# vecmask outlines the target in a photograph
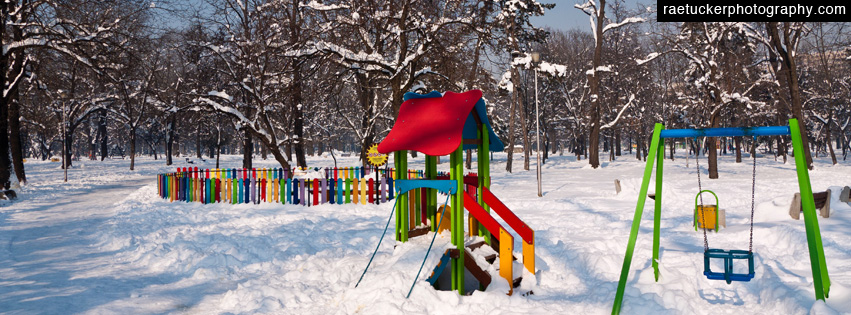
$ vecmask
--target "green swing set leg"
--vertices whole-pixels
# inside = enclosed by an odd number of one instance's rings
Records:
[[[612,310],[612,314],[619,314],[623,300],[623,296],[636,241],[643,210],[645,204],[646,196],[656,157],[659,150],[660,137],[660,133],[664,126],[660,123],[655,124],[650,148],[648,154],[644,176],[640,190],[630,234],[629,242],[626,249],[623,266],[621,272],[615,299]]]
[[[801,203],[804,215],[805,225],[814,284],[815,296],[816,300],[823,300],[829,296],[830,281],[827,270],[820,233],[817,216],[815,212],[815,207],[811,184],[805,159],[804,150],[802,142],[802,138],[797,119],[790,119],[789,125],[795,156],[794,155],[801,198]]]
[[[656,182],[654,212],[654,227],[653,242],[652,265],[654,272],[655,281],[659,281],[659,270],[658,265],[660,241],[660,231],[661,213],[663,173],[664,149],[665,151],[664,143],[664,139],[659,139],[657,157],[656,175],[655,180]]]

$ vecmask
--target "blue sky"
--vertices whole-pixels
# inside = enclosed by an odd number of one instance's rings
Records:
[[[545,16],[531,18],[534,25],[547,26],[556,29],[567,30],[576,28],[586,31],[590,30],[589,25],[588,16],[579,10],[574,8],[575,4],[585,2],[578,0],[538,0],[543,3],[555,3],[556,5],[554,9],[547,11]],[[187,0],[183,4],[194,6],[205,6],[204,0]],[[656,2],[651,0],[626,0],[626,4],[631,8],[635,6],[637,2],[647,3]],[[178,25],[184,22],[177,19],[171,19],[166,22],[171,25]]]
[[[587,15],[574,7],[575,4],[582,3],[586,1],[572,0],[540,0],[541,3],[555,3],[556,5],[554,9],[548,11],[545,16],[532,18],[532,23],[539,26],[548,26],[555,29],[567,30],[577,28],[584,31],[590,31],[589,20]],[[647,3],[651,3],[651,0],[625,0],[627,7],[634,8],[638,2]]]

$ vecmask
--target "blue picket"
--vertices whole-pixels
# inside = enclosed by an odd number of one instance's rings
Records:
[[[324,178],[322,178],[319,185],[320,187],[320,193],[321,197],[320,202],[324,205],[327,201],[327,195],[328,191],[327,182]]]
[[[387,194],[386,196],[387,188],[387,178],[385,177],[381,177],[380,188],[379,194],[380,196],[380,202],[382,203],[386,203],[387,199]]]
[[[292,204],[292,179],[288,178],[286,180],[286,188],[285,186],[286,192],[286,204]]]

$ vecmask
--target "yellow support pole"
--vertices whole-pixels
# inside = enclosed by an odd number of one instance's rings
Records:
[[[532,244],[522,241],[523,245],[522,249],[523,257],[523,263],[526,269],[530,272],[534,274],[535,272],[535,258],[534,235],[534,230],[532,230]]]
[[[513,236],[503,229],[501,227],[499,232],[500,236],[499,248],[500,262],[500,275],[507,280],[509,287],[509,291],[508,295],[513,295]]]

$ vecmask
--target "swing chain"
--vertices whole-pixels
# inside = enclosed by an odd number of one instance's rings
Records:
[[[705,218],[705,214],[702,208],[703,204],[702,193],[702,187],[700,174],[699,159],[700,149],[698,144],[697,137],[693,139],[695,154],[695,160],[697,171],[698,184],[699,188],[700,209],[696,209],[696,211],[700,211],[701,223],[704,226],[700,229],[703,231],[704,245],[704,249],[707,253],[709,248],[708,244],[708,240],[706,230]],[[718,209],[715,210],[718,211]]]
[[[752,146],[752,151],[751,153],[753,158],[752,187],[752,200],[751,207],[750,228],[749,249],[749,253],[753,252],[752,247],[753,249],[753,230],[754,220],[755,198],[755,187],[756,165],[756,153],[757,139],[754,135],[754,142]]]

